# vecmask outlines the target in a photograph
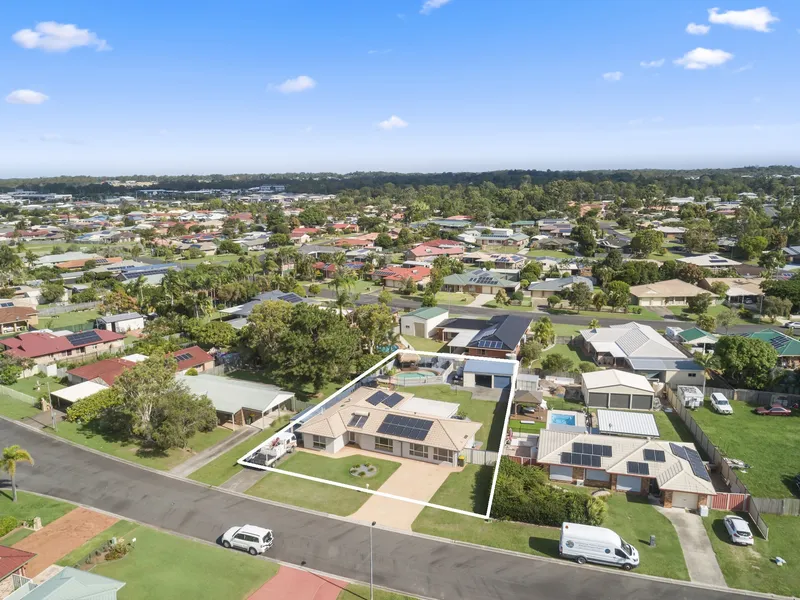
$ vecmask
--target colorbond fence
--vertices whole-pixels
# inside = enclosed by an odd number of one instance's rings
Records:
[[[459,454],[464,456],[467,463],[483,466],[492,466],[496,464],[499,456],[497,452],[479,450],[477,449],[465,449]]]

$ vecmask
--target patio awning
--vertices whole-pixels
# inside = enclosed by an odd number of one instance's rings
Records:
[[[453,339],[449,341],[447,345],[453,348],[466,348],[468,345],[474,338],[477,335],[478,331],[465,331],[457,334]]]

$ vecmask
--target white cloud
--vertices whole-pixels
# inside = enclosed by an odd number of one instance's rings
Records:
[[[619,71],[609,72],[603,74],[602,76],[605,81],[613,82],[617,82],[621,80],[623,76],[623,73]]]
[[[681,58],[674,61],[675,64],[683,66],[686,69],[699,70],[703,70],[709,67],[714,67],[719,66],[732,59],[735,55],[719,49],[708,49],[699,47],[688,52]]]
[[[381,129],[388,130],[399,128],[404,128],[408,126],[408,123],[396,115],[392,115],[389,119],[379,122],[378,125]]]
[[[449,3],[452,0],[426,0],[421,8],[420,13],[425,15],[429,14],[434,10],[439,8]]]
[[[41,104],[47,100],[48,100],[48,96],[40,92],[27,89],[19,89],[11,92],[6,98],[6,102],[13,104],[21,104],[36,105]]]
[[[702,24],[691,22],[686,26],[685,31],[690,34],[695,35],[703,35],[707,34],[710,30],[710,26]]]
[[[387,49],[379,50],[373,49],[368,51],[369,56],[370,55],[383,54],[387,54],[391,52],[393,51],[391,49]]]
[[[664,65],[666,59],[662,59],[647,61],[641,61],[640,66],[644,68],[658,68]]]
[[[52,21],[38,23],[34,29],[23,29],[12,34],[12,40],[20,46],[27,49],[39,49],[49,52],[65,52],[78,47],[94,47],[97,51],[112,50],[106,41],[98,38],[97,34],[86,29],[81,29],[73,24],[63,24]]]
[[[771,14],[769,8],[765,7],[756,8],[738,11],[733,10],[721,13],[718,8],[709,9],[709,23],[728,25],[735,28],[744,29],[749,29],[761,32],[768,32],[772,31],[769,26],[771,23],[778,22],[778,18]]]
[[[753,69],[754,65],[753,61],[748,63],[738,68],[733,71],[735,73],[739,73]]]
[[[316,81],[305,75],[301,75],[296,78],[287,80],[276,87],[281,93],[294,93],[301,92],[312,89],[316,86]]]

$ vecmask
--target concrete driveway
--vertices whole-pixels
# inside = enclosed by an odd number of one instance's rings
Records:
[[[494,300],[495,296],[491,294],[480,294],[467,306],[474,307],[481,307],[488,302]]]
[[[691,582],[723,587],[727,587],[725,580],[718,563],[715,554],[700,516],[682,509],[672,508],[668,509],[659,506],[655,507],[671,521],[678,535],[679,541],[683,551]]]

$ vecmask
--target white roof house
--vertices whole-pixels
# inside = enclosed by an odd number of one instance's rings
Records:
[[[716,254],[711,253],[709,254],[679,258],[677,262],[681,262],[714,269],[740,266],[742,263],[733,260]]]
[[[686,305],[689,298],[704,294],[709,294],[708,290],[679,279],[663,281],[630,287],[630,293],[640,306],[655,306]],[[716,297],[712,294],[711,303],[715,303]]]
[[[616,357],[677,358],[686,358],[685,354],[674,346],[651,327],[634,322],[607,327],[581,331],[581,335],[587,344],[599,353],[606,352]]]
[[[643,376],[630,372],[612,369],[582,374],[582,390],[584,401],[587,406],[595,407],[651,410],[653,405],[654,390],[649,381]]]

